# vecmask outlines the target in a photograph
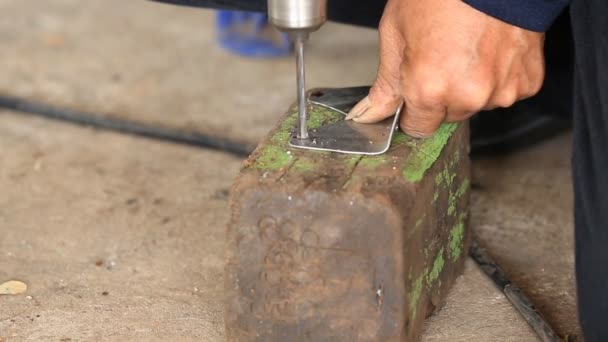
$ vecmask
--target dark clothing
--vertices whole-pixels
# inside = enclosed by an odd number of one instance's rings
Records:
[[[570,12],[573,32],[571,34],[567,13],[563,13],[548,31],[545,48],[547,73],[544,87],[536,97],[515,104],[510,110],[537,111],[552,113],[564,112],[563,107],[574,107],[574,137],[573,174],[575,201],[575,220],[576,270],[580,320],[586,340],[590,342],[608,341],[608,16],[608,0],[572,0]],[[464,0],[470,5],[490,15],[520,27],[538,31],[546,31],[569,1],[565,0]],[[330,20],[377,28],[386,0],[328,0],[328,15]],[[159,1],[203,7],[257,11],[266,11],[266,0],[154,0]],[[572,106],[571,95],[573,71],[574,75],[574,102]],[[575,62],[572,55],[574,44]]]
[[[329,0],[327,9],[328,13],[328,19],[332,21],[349,24],[377,28],[387,0]],[[267,8],[267,0],[152,0],[154,1],[170,3],[180,5],[228,10],[234,10],[258,12],[266,12]]]
[[[580,320],[587,342],[608,341],[608,105],[608,2],[604,0],[574,0],[571,5],[571,14],[575,46],[574,144],[573,171],[575,202],[575,220],[576,268]]]
[[[568,0],[464,0],[464,2],[481,11],[491,16],[513,25],[527,29],[532,31],[543,32],[547,31],[548,29],[558,16],[563,11],[570,1]]]
[[[569,0],[464,0],[464,2],[485,13],[501,20],[532,31],[545,32],[569,3]],[[371,27],[377,27],[382,13],[387,0],[353,0],[349,1],[339,0],[328,0],[328,15],[330,20],[340,22],[351,23]],[[153,0],[170,3],[191,6],[220,9],[265,12],[267,8],[267,0]]]
[[[219,9],[230,10],[250,11],[257,12],[262,12],[266,11],[267,5],[267,0],[152,0],[156,1],[188,6]]]
[[[551,23],[554,19],[555,23],[548,31],[545,46],[545,53],[547,57],[546,74],[546,81],[540,93],[536,96],[516,104],[512,109],[516,111],[529,112],[535,110],[563,117],[569,115],[570,109],[565,112],[564,108],[571,108],[573,53],[573,44],[568,13],[565,11],[556,19],[558,12],[551,16]],[[387,0],[328,0],[328,16],[331,21],[374,28],[378,27]],[[267,10],[267,0],[153,0],[156,1],[184,5],[208,8],[227,9],[262,12]],[[501,3],[508,9],[507,2],[543,3],[554,8],[561,8],[569,0],[464,0],[472,5],[474,1],[489,3]],[[535,17],[527,14],[528,21],[533,22]],[[507,9],[504,13],[511,13]]]

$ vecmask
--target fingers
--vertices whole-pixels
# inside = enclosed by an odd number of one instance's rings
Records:
[[[544,63],[531,64],[527,64],[522,59],[519,62],[514,64],[515,67],[495,89],[483,109],[489,110],[501,107],[506,108],[512,106],[515,102],[526,99],[535,95],[539,92],[542,86],[544,77]]]
[[[542,51],[543,35],[507,25],[490,17],[482,16],[476,19],[486,26],[473,25],[471,20],[453,20],[452,11],[462,11],[463,18],[476,17],[478,13],[469,11],[469,7],[455,7],[451,10],[445,10],[447,5],[440,1],[413,1],[389,0],[379,28],[380,40],[380,62],[377,75],[369,94],[354,107],[345,119],[363,123],[378,122],[394,114],[400,104],[404,104],[399,126],[409,135],[422,138],[431,136],[445,120],[451,122],[465,120],[478,111],[510,106],[517,101],[535,94],[541,88],[544,71]],[[430,24],[428,19],[438,15],[444,15],[443,19]],[[421,15],[431,3],[439,5],[425,15]],[[461,30],[453,30],[452,25],[458,26]]]
[[[433,134],[439,127],[446,117],[446,108],[437,107],[433,108],[420,108],[406,102],[404,109],[405,111],[400,120],[400,128],[407,134],[416,138],[424,138],[432,136]]]
[[[376,79],[371,88],[368,96],[358,103],[347,116],[345,120],[351,120],[362,123],[371,123],[380,121],[394,114],[401,102],[400,87],[400,66],[402,62],[402,55],[404,48],[403,39],[395,24],[390,12],[393,5],[389,4],[386,9],[381,23],[379,28],[380,42],[380,62]]]
[[[404,100],[404,106],[400,122],[401,129],[407,134],[413,137],[422,138],[431,136],[446,118],[447,110],[447,105],[446,98],[449,93],[447,78],[442,76],[443,72],[438,72],[436,68],[427,63],[428,59],[422,59],[422,62],[417,62],[403,63],[401,67],[402,78],[404,82],[402,86],[402,92]]]

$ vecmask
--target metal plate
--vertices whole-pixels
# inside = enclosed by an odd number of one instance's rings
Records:
[[[377,123],[369,124],[362,124],[349,120],[323,126],[309,131],[309,139],[299,139],[293,135],[289,142],[290,146],[297,148],[328,151],[351,154],[376,155],[384,153],[388,150],[394,132],[397,128],[398,120],[401,109],[401,105],[395,115]],[[309,93],[308,98],[309,102],[318,105],[334,110],[346,116],[349,111],[362,99],[368,95],[370,87],[355,87],[351,88],[319,89]]]

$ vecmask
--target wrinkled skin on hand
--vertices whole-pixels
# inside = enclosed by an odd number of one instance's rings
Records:
[[[400,126],[408,134],[415,137],[429,137],[443,121],[451,122],[464,120],[481,110],[512,106],[514,102],[532,96],[540,90],[544,76],[544,58],[543,54],[544,34],[519,28],[489,16],[458,0],[388,0],[379,28],[380,40],[380,64],[376,80],[368,96],[355,106],[347,118],[362,123],[377,122],[393,114],[403,100],[404,106]]]

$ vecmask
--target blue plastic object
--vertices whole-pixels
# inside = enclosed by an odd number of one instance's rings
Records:
[[[224,48],[236,54],[248,57],[280,57],[289,55],[292,51],[292,47],[286,34],[277,32],[269,28],[268,19],[266,14],[260,13],[236,11],[218,11],[216,17],[216,24],[218,40],[219,44]]]

